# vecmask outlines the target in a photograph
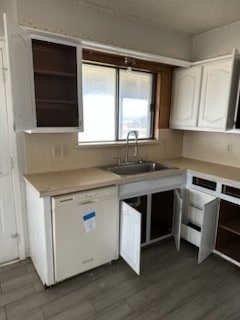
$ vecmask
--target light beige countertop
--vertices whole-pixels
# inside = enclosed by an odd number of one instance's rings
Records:
[[[138,174],[121,176],[99,168],[88,168],[62,171],[58,172],[50,172],[25,175],[25,180],[30,183],[39,194],[40,197],[46,197],[75,192],[102,187],[127,183],[158,178],[165,176],[169,176],[183,173],[187,170],[196,173],[198,172],[206,176],[209,176],[224,181],[233,182],[240,186],[240,168],[231,167],[207,162],[184,158],[176,158],[172,159],[162,159],[158,162],[177,168],[175,169],[171,169]]]
[[[233,167],[202,161],[186,158],[181,157],[183,158],[179,158],[167,159],[161,160],[161,162],[167,165],[173,166],[183,170],[187,170],[191,172],[197,173],[198,172],[203,174],[207,176],[210,176],[214,178],[219,179],[223,181],[229,181],[234,182],[240,185],[240,168]]]
[[[46,197],[75,192],[107,186],[114,185],[158,178],[160,177],[181,174],[185,172],[185,170],[173,169],[143,173],[138,174],[121,176],[99,168],[83,168],[85,169],[65,170],[67,171],[53,172],[40,173],[32,174],[27,174],[24,176],[27,183],[30,183],[33,188],[38,192],[40,197]]]

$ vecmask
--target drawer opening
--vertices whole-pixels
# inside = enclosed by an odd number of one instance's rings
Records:
[[[230,186],[226,185],[222,185],[222,193],[236,198],[240,198],[240,189],[238,188],[237,188]]]
[[[190,223],[187,224],[187,226],[199,232],[201,232],[201,227],[194,224],[190,222]]]
[[[192,184],[195,185],[211,190],[216,191],[216,190],[217,183],[216,182],[201,178],[194,176],[192,179]]]

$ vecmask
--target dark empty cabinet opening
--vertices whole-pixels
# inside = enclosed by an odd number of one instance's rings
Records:
[[[229,195],[236,198],[240,198],[240,189],[238,188],[227,185],[222,185],[222,193],[228,195]]]
[[[202,187],[207,189],[216,191],[217,182],[216,184],[216,182],[201,178],[197,177],[194,176],[192,179],[192,184],[195,185]]]
[[[161,192],[152,194],[151,213],[151,221],[150,236],[150,240],[152,240],[160,238],[166,235],[171,234],[172,230],[173,207],[174,199],[174,192],[175,191],[171,190],[169,191]]]
[[[77,83],[77,58],[76,47],[36,40],[32,40],[34,76],[35,88],[37,123],[37,127],[78,127],[78,106]]]
[[[141,213],[141,242],[142,244],[146,242],[146,236],[147,218],[147,195],[143,195],[145,196],[140,196],[132,198],[126,200],[124,201],[139,212]]]
[[[235,260],[240,261],[240,206],[236,204],[223,200],[221,200],[219,216],[218,230],[217,233],[216,249],[219,251]]]

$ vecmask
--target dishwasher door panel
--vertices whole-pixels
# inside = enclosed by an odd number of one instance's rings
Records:
[[[54,249],[55,277],[55,281],[57,282],[111,261],[117,258],[116,253],[118,234],[117,230],[118,222],[118,203],[116,198],[104,199],[95,200],[90,203],[81,205],[75,204],[71,206],[58,208],[53,211],[53,227]],[[84,223],[84,216],[86,223],[90,223],[88,217],[94,223],[90,225],[90,231],[86,230]]]

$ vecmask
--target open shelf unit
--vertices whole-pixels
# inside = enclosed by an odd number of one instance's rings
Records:
[[[76,47],[39,40],[32,40],[34,76],[36,105],[37,121],[37,127],[78,127],[78,106],[77,83],[77,60]]]
[[[229,202],[225,200],[221,200],[219,218],[217,237],[216,245],[216,249],[220,252],[228,256],[237,261],[240,261],[240,216],[239,205]]]

